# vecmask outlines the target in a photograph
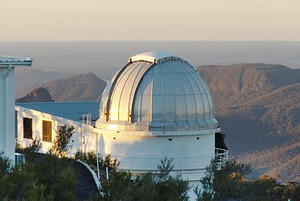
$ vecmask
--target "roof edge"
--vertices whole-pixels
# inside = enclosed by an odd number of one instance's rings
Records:
[[[154,63],[158,63],[167,61],[172,60],[177,60],[186,62],[186,61],[178,57],[166,52],[152,51],[148,52],[147,52],[139,54],[133,56],[128,59],[128,62],[133,63],[131,62],[144,61]]]
[[[26,57],[18,57],[6,56],[0,55],[0,67],[18,66],[32,66],[32,58]]]

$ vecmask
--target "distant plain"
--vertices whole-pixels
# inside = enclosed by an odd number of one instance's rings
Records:
[[[243,41],[239,42],[205,41],[106,41],[90,41],[88,42],[0,42],[0,54],[7,55],[13,55],[33,57],[34,61],[33,69],[37,69],[45,71],[63,71],[74,74],[92,72],[102,79],[106,80],[111,78],[113,74],[125,64],[129,56],[148,51],[166,51],[182,57],[186,59],[194,65],[223,64],[248,63],[263,63],[282,64],[294,68],[300,68],[300,41],[296,42],[251,42]]]

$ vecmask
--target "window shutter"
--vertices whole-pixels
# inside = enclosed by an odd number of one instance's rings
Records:
[[[42,124],[43,130],[43,141],[52,142],[52,123],[51,121],[47,121],[43,120],[43,126]]]

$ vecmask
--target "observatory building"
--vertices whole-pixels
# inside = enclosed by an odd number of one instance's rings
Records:
[[[74,126],[75,132],[70,143],[71,149],[68,155],[72,156],[78,151],[86,152],[93,151],[104,156],[108,154],[120,161],[120,169],[129,170],[135,175],[147,172],[157,172],[161,160],[167,158],[172,160],[174,168],[171,173],[174,175],[181,174],[183,178],[192,183],[199,183],[209,163],[216,155],[220,162],[227,160],[227,150],[219,148],[224,148],[219,126],[214,116],[214,107],[212,97],[207,86],[197,71],[184,59],[163,52],[147,52],[129,58],[128,63],[116,73],[112,80],[108,83],[102,95],[101,103],[92,102],[72,103],[32,103],[20,104],[16,105],[17,142],[23,146],[28,146],[33,139],[38,138],[42,140],[42,147],[41,151],[46,153],[52,145],[55,138],[55,133],[59,125],[65,124]],[[92,113],[92,119],[97,119],[94,125],[89,123],[89,118],[81,118],[83,114]]]
[[[215,134],[221,132],[218,123],[214,117],[214,108],[211,94],[206,84],[193,66],[183,59],[166,53],[158,52],[149,52],[134,56],[129,58],[128,63],[116,74],[103,92],[100,108],[100,119],[95,123],[103,138],[102,152],[120,160],[120,169],[129,170],[133,173],[153,172],[157,171],[157,166],[162,158],[166,157],[173,160],[174,167],[173,174],[179,173],[185,178],[191,182],[198,182],[202,176],[206,167],[215,156]]]

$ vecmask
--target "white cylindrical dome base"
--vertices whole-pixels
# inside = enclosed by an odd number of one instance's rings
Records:
[[[179,135],[165,133],[165,136],[157,136],[157,134],[150,137],[148,132],[145,136],[140,131],[137,135],[133,133],[129,134],[125,134],[122,132],[116,132],[108,130],[101,130],[102,138],[99,145],[101,154],[106,155],[110,154],[114,158],[118,159],[120,163],[119,169],[124,170],[128,170],[134,174],[137,174],[149,172],[158,172],[158,166],[161,160],[165,158],[173,160],[172,164],[174,167],[172,173],[173,175],[180,174],[186,180],[195,182],[200,181],[206,168],[214,157],[215,153],[215,130],[208,130],[206,132],[198,132],[194,131],[192,135],[188,132],[181,131]]]

